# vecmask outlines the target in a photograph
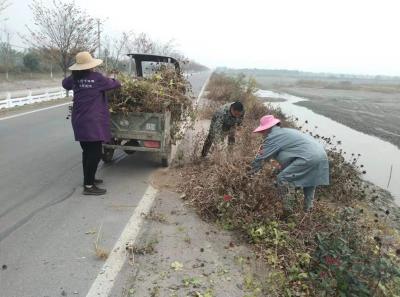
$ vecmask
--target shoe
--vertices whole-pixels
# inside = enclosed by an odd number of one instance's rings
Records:
[[[106,189],[103,189],[99,188],[95,185],[94,184],[91,188],[84,186],[83,195],[94,195],[98,196],[99,195],[103,195],[107,193]]]

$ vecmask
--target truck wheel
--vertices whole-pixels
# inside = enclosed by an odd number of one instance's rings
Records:
[[[134,146],[139,147],[140,145],[138,141],[136,140],[130,140],[123,145],[125,146]],[[137,152],[135,151],[124,150],[124,151],[126,154],[131,155]]]
[[[114,149],[104,148],[103,149],[102,160],[106,163],[108,163],[112,162],[113,158],[114,151],[115,151]]]
[[[162,167],[168,167],[171,160],[171,153],[172,147],[170,138],[168,138],[168,140],[166,142],[166,152],[161,155],[161,159]]]
[[[164,158],[164,156],[161,160],[162,167],[168,167],[169,166],[169,162],[168,158]]]

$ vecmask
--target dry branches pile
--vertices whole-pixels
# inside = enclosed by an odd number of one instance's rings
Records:
[[[175,139],[179,129],[179,123],[192,115],[192,109],[191,86],[187,79],[181,73],[177,73],[174,69],[162,66],[161,65],[153,75],[147,78],[133,78],[129,76],[121,74],[118,75],[118,79],[122,84],[122,88],[112,91],[107,95],[109,96],[110,112],[120,112],[124,113],[135,112],[158,113],[162,113],[168,110],[171,112],[171,123],[172,127],[171,136]]]

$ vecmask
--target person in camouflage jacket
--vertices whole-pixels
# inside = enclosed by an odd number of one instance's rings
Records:
[[[210,126],[209,133],[204,144],[202,152],[202,156],[205,157],[208,153],[213,143],[222,143],[228,134],[228,145],[233,145],[235,142],[235,137],[236,127],[241,125],[244,115],[244,109],[243,104],[239,101],[234,102],[226,104],[220,107],[214,114],[212,118]]]

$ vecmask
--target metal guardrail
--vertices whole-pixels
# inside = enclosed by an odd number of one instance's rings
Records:
[[[41,102],[65,98],[67,94],[65,90],[61,88],[59,89],[61,90],[54,92],[47,91],[43,94],[36,95],[32,95],[32,91],[29,91],[27,96],[23,97],[13,98],[11,98],[11,93],[7,93],[7,95],[6,99],[2,100],[0,100],[0,109],[8,108]],[[70,91],[70,94],[72,94],[72,91]]]

